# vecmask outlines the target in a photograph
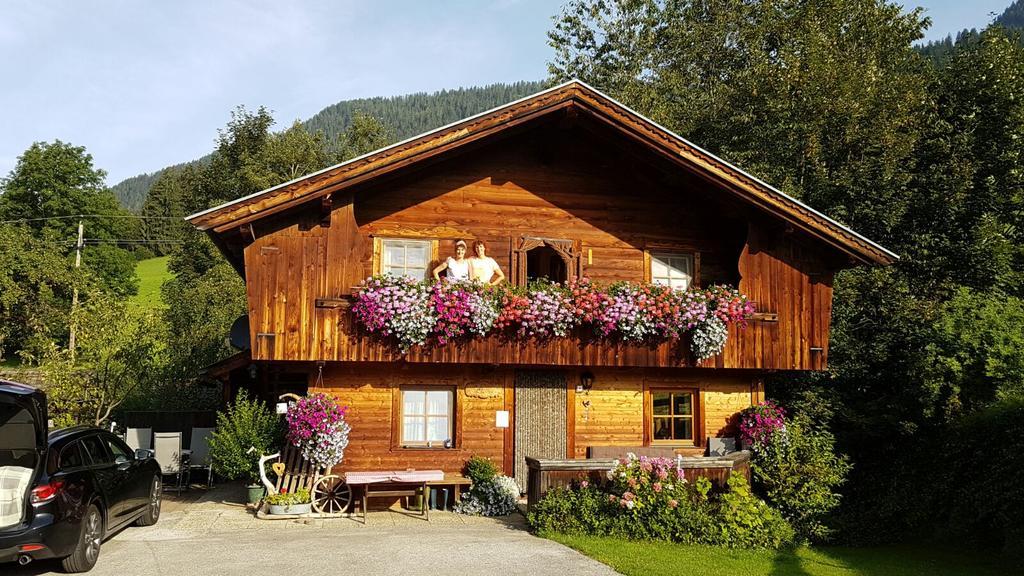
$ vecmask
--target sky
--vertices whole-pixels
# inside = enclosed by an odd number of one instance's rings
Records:
[[[19,155],[35,141],[61,140],[86,147],[111,186],[125,178],[203,156],[212,150],[217,129],[224,126],[235,106],[268,106],[281,126],[309,116],[340,100],[544,78],[551,53],[545,35],[562,2],[558,0],[435,0],[221,1],[182,0],[175,2],[142,1],[0,0],[0,176],[11,172]],[[983,27],[1012,0],[907,0],[903,6],[924,6],[933,23],[925,39],[939,39],[964,28]]]

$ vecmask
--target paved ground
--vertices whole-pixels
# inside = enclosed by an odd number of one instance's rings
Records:
[[[440,575],[607,575],[617,574],[608,567],[556,543],[529,535],[519,514],[505,519],[472,518],[450,513],[432,512],[429,524],[416,515],[393,511],[370,512],[366,526],[356,519],[294,520],[259,521],[242,506],[228,504],[218,499],[224,492],[217,491],[183,501],[167,501],[159,524],[147,528],[129,527],[103,543],[99,562],[90,575],[145,576],[177,576],[277,574],[287,576],[302,576],[342,570],[351,574]],[[59,563],[37,562],[25,567],[3,565],[0,572],[13,576],[59,573]]]

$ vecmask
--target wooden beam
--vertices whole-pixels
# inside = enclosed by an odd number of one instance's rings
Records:
[[[333,194],[327,194],[321,198],[321,218],[320,225],[323,227],[330,227],[331,223],[331,213],[333,206]]]

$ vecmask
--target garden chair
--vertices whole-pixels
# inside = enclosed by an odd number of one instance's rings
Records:
[[[152,428],[128,428],[126,432],[125,441],[133,450],[144,449],[150,450],[152,446]]]
[[[207,488],[212,488],[212,462],[210,456],[209,441],[215,428],[192,428],[189,461],[190,470],[200,470],[205,471],[207,478]]]
[[[188,485],[186,478],[189,472],[188,457],[188,451],[182,449],[182,432],[158,432],[153,434],[155,457],[161,468],[162,474],[166,476],[176,476],[177,482],[177,493],[181,493],[182,489]]]

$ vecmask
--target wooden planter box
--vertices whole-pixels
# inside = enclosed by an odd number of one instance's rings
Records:
[[[527,487],[527,505],[529,510],[552,488],[569,486],[574,480],[587,479],[594,483],[606,480],[606,473],[617,465],[617,458],[573,459],[540,459],[527,457],[528,476]],[[739,473],[750,479],[750,471],[749,467],[750,455],[749,451],[739,451],[725,456],[705,457],[683,456],[679,462],[687,480],[692,481],[699,477],[706,477],[717,487],[723,487],[730,474]],[[633,450],[624,449],[623,455]]]

